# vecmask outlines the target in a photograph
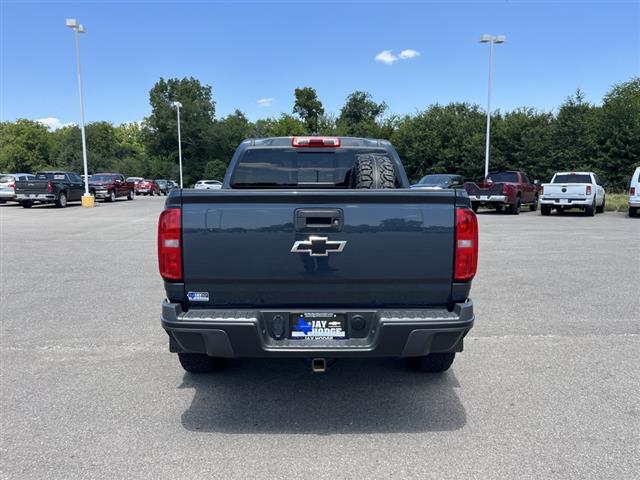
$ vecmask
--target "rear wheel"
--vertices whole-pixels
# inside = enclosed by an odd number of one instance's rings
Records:
[[[550,215],[552,209],[550,205],[541,205],[540,209],[541,211],[541,215],[547,216]]]
[[[362,154],[357,156],[353,169],[353,181],[355,189],[390,189],[396,187],[396,178],[393,163],[388,156],[380,154]]]
[[[127,195],[127,200],[133,200],[134,198],[134,190],[130,190]]]
[[[521,197],[517,196],[514,203],[509,206],[509,213],[514,215],[518,215],[520,213],[521,201]]]
[[[629,209],[628,213],[629,217],[637,217],[638,215],[638,208],[634,207],[629,207]]]
[[[537,211],[538,207],[538,196],[536,195],[532,204],[529,205],[530,211],[533,212]]]
[[[596,204],[595,197],[591,206],[585,207],[584,214],[587,216],[594,216],[596,211]]]
[[[413,368],[419,371],[431,373],[438,373],[443,372],[449,369],[453,362],[455,357],[455,352],[449,353],[433,353],[425,356],[417,357],[411,357],[409,360],[409,365]]]
[[[67,196],[65,192],[60,192],[60,193],[54,203],[57,208],[65,208],[67,204]]]
[[[218,371],[224,366],[224,359],[217,357],[212,357],[205,354],[185,353],[178,353],[179,360],[184,370],[191,373],[210,373]]]
[[[605,209],[606,196],[605,198],[604,196],[602,204],[603,205],[596,207],[596,213],[604,213]]]

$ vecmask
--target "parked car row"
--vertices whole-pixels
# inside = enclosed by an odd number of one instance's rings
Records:
[[[35,174],[22,173],[0,174],[0,203],[11,201],[17,202],[25,208],[29,208],[36,203],[52,203],[59,208],[65,208],[68,202],[80,201],[85,191],[85,182],[83,177],[74,172],[62,171],[42,171]],[[125,178],[121,173],[99,173],[88,176],[89,193],[98,199],[110,202],[115,202],[117,198],[123,197],[129,200],[133,200],[136,194],[159,195],[167,195],[170,190],[178,186],[174,181],[161,179],[151,180],[140,177],[131,177]]]
[[[606,204],[605,184],[594,172],[559,172],[554,175],[550,183],[540,185],[538,181],[531,182],[526,173],[521,171],[490,172],[486,179],[480,182],[463,182],[462,177],[456,174],[432,174],[424,176],[418,183],[411,185],[411,188],[434,189],[450,188],[463,185],[472,203],[472,209],[476,212],[480,206],[514,214],[518,214],[523,206],[528,206],[531,211],[536,211],[540,205],[541,214],[547,216],[554,210],[560,213],[573,209],[580,209],[588,216],[604,212]],[[629,216],[634,217],[640,216],[640,166],[635,171],[629,183]]]

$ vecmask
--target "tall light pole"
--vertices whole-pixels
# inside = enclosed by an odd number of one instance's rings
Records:
[[[92,197],[89,192],[88,177],[87,152],[85,128],[83,93],[81,75],[80,52],[79,35],[85,32],[84,26],[78,23],[75,18],[66,19],[66,26],[70,28],[74,31],[75,35],[76,57],[80,108],[80,120],[82,144],[83,155],[84,175],[85,192],[84,197],[87,199],[82,202],[83,206],[93,206]]]
[[[495,44],[503,44],[506,40],[506,36],[502,35],[492,36],[494,35],[485,34],[480,37],[480,43],[490,43],[489,52],[489,62],[488,85],[487,115],[486,126],[485,166],[484,180],[488,177],[489,169],[490,147],[490,132],[491,110],[492,82],[493,48]]]
[[[181,139],[180,111],[182,105],[179,101],[174,101],[170,104],[176,108],[177,114],[177,123],[178,137],[179,159],[180,186],[181,190],[183,187],[183,181],[182,162]]]

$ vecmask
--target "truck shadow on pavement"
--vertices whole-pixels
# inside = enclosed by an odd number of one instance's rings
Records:
[[[379,359],[341,359],[324,374],[313,374],[302,361],[294,359],[257,360],[244,359],[233,361],[223,372],[207,375],[185,374],[180,388],[195,389],[192,405],[182,414],[182,424],[187,430],[229,433],[338,434],[363,433],[409,433],[458,430],[466,424],[466,413],[455,390],[459,384],[452,369],[441,375],[410,371],[401,360]]]

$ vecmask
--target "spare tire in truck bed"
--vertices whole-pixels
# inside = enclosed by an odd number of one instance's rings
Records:
[[[374,153],[358,154],[353,168],[354,188],[359,189],[381,189],[396,188],[396,178],[394,166],[392,161],[387,155]]]

